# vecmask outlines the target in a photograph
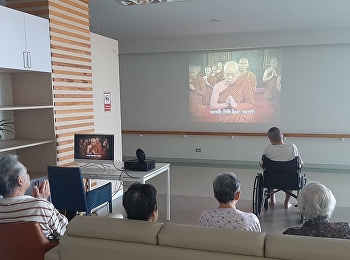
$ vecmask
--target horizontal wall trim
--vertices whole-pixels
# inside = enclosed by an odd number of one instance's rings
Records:
[[[55,122],[65,122],[70,121],[87,120],[91,120],[89,119],[93,120],[94,118],[94,116],[93,115],[89,115],[87,116],[83,116],[67,117],[57,118],[56,117]]]
[[[68,125],[56,126],[56,130],[63,130],[76,128],[83,127],[92,127],[94,126],[94,122],[87,122],[89,123],[74,124]]]
[[[85,33],[90,33],[90,32],[85,26],[84,28],[70,24],[71,23],[66,23],[55,19],[51,19],[50,22],[51,25],[55,25],[65,27],[65,28],[69,28],[73,30],[78,31]]]
[[[92,106],[93,104],[92,100],[91,102],[89,101],[85,102],[81,101],[83,102],[54,102],[54,106],[60,107],[60,106],[64,107],[73,106]]]
[[[89,129],[91,130],[84,130],[71,132],[67,132],[59,134],[56,135],[57,139],[60,138],[69,137],[73,137],[75,133],[76,134],[90,133],[94,133],[94,129]]]
[[[63,59],[74,61],[80,61],[84,62],[91,63],[91,58],[81,57],[70,55],[56,53],[52,53],[52,57],[54,58],[58,58]]]
[[[59,157],[58,156],[57,161],[60,162],[67,160],[72,160],[73,162],[73,156],[72,155],[69,155],[65,156]]]
[[[86,55],[90,55],[91,57],[91,52],[86,50],[84,50],[73,48],[68,47],[54,44],[51,44],[51,47],[52,51],[55,50],[59,50],[68,52],[81,54]]]
[[[86,77],[92,77],[92,73],[83,72],[71,71],[63,70],[59,70],[53,69],[53,74],[58,75],[70,75]]]
[[[61,146],[69,144],[73,144],[74,142],[74,140],[72,139],[70,140],[61,141],[57,142],[57,146]]]
[[[146,159],[152,159],[159,163],[170,163],[170,165],[179,166],[205,167],[228,168],[247,168],[251,169],[256,170],[261,173],[263,169],[258,165],[258,161],[248,161],[226,160],[200,159],[176,158],[148,157]],[[349,174],[350,165],[321,164],[308,164],[310,163],[304,165],[303,172],[314,172],[325,173],[323,172],[340,173]],[[129,156],[124,156],[122,161],[132,160],[136,158]]]
[[[51,27],[51,32],[72,37],[77,39],[81,39],[87,41],[91,40],[90,39],[90,35],[89,33],[85,33],[86,35],[86,36],[81,34],[75,33],[68,31],[56,28]]]
[[[180,131],[154,131],[132,130],[122,130],[122,134],[145,135],[175,135],[188,136],[192,135],[203,136],[229,136],[236,137],[240,136],[247,137],[265,137],[268,135],[265,133],[254,133],[228,132],[202,132]],[[312,133],[283,133],[284,137],[308,138],[341,138],[339,139],[346,138],[350,138],[350,134],[334,134]]]
[[[66,90],[71,91],[82,91],[91,92],[92,90],[92,85],[91,87],[89,86],[79,86],[81,87],[75,86],[67,86],[55,85],[54,84],[53,89],[59,91],[61,90],[62,91]]]
[[[60,10],[70,14],[70,15],[74,15],[87,19],[89,19],[89,16],[88,12],[80,12],[73,9],[65,6],[63,5],[58,4],[52,1],[51,3],[50,1],[50,6],[55,8],[60,9]],[[85,11],[87,10],[82,10]]]
[[[73,6],[79,9],[81,9],[87,12],[89,12],[88,1],[87,1],[80,1],[84,3],[85,2],[85,5],[80,4],[72,1],[70,0],[61,0],[61,2],[66,3],[68,5],[69,5]]]
[[[90,47],[91,49],[91,45],[89,44],[76,41],[67,39],[61,37],[55,36],[51,36],[51,42],[57,42],[55,43],[59,42],[68,44],[81,47],[89,49]]]
[[[90,26],[89,21],[78,19],[71,16],[67,15],[51,10],[49,10],[49,15],[52,17],[59,17],[66,20],[80,24],[84,26],[88,27]],[[87,15],[86,18],[87,19],[88,19]]]
[[[57,153],[60,154],[67,152],[72,152],[73,151],[74,153],[74,147],[69,147],[65,148],[59,149],[58,148]]]
[[[72,114],[89,113],[93,113],[93,109],[92,108],[76,109],[61,109],[61,110],[57,108],[55,108],[55,114]]]
[[[54,98],[93,98],[93,94],[88,93],[84,94],[86,93],[79,94],[81,93],[77,94],[54,94]]]
[[[53,81],[56,82],[64,82],[71,83],[88,84],[92,84],[92,80],[79,79],[63,78],[53,77]]]
[[[75,64],[64,62],[57,62],[53,61],[52,64],[53,66],[57,66],[66,67],[64,68],[69,67],[75,68],[86,69],[91,70],[92,68],[91,66],[83,65]]]

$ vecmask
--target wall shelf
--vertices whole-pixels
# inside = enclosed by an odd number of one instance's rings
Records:
[[[53,105],[10,105],[6,106],[0,106],[0,111],[8,111],[25,110],[29,110],[46,109],[52,109],[53,107]]]
[[[7,140],[4,140],[0,141],[0,153],[3,152],[13,151],[16,150],[26,148],[43,145],[46,144],[55,142],[55,140],[42,140],[24,139],[11,139]]]

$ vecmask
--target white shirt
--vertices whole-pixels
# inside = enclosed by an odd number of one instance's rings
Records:
[[[274,145],[270,144],[268,145],[267,145],[263,153],[266,157],[274,161],[288,161],[292,160],[296,157],[298,156],[301,160],[301,164],[303,164],[299,153],[297,148],[295,144],[288,144]]]

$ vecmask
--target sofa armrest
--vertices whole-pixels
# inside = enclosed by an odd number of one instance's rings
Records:
[[[267,234],[266,238],[265,249],[265,257],[269,257],[273,258],[291,260],[306,260],[315,259],[319,260],[340,259],[348,259],[349,257],[350,240],[346,239],[327,238],[317,237],[302,236],[278,234]]]
[[[59,257],[59,245],[55,247],[45,253],[44,260],[57,260],[61,259]]]

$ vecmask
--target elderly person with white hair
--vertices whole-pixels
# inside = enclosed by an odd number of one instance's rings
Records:
[[[30,187],[31,182],[30,177],[27,172],[27,168],[19,161],[17,155],[5,155],[0,160],[0,195],[4,196],[0,200],[0,223],[9,222],[38,222],[40,225],[43,233],[46,237],[58,239],[59,237],[64,235],[68,221],[66,217],[61,214],[47,199],[50,194],[50,189],[48,180],[44,180],[38,187],[34,187],[34,190],[32,196],[25,195],[26,190]]]
[[[348,223],[344,222],[328,222],[334,210],[336,204],[336,200],[331,191],[322,184],[318,182],[310,182],[301,190],[297,198],[299,210],[306,220],[302,227],[292,227],[283,232],[283,234],[296,235],[320,237],[350,239],[350,227]]]
[[[241,184],[239,178],[235,174],[228,172],[219,174],[213,181],[213,186],[214,196],[219,203],[219,208],[212,210],[204,210],[200,218],[199,223],[200,226],[214,227],[232,229],[237,229],[249,231],[255,231],[260,232],[261,230],[260,223],[257,217],[252,213],[243,212],[236,208],[236,204],[240,198],[241,191],[240,190]]]

